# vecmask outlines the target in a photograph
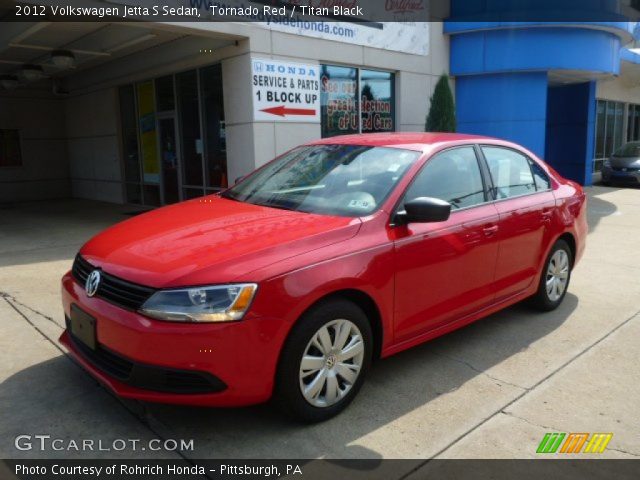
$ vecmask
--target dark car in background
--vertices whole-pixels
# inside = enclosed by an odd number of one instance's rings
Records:
[[[640,142],[629,142],[618,149],[609,159],[604,162],[602,173],[602,184],[609,185],[614,183],[619,184],[640,185]]]

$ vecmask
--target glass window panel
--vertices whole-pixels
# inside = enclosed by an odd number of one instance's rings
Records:
[[[615,125],[615,106],[614,102],[606,102],[606,121],[605,146],[604,157],[607,157],[611,155],[613,150],[613,141]]]
[[[176,75],[177,85],[177,94],[179,102],[181,125],[182,168],[183,184],[188,185],[203,185],[202,159],[203,147],[200,134],[200,125],[197,76],[196,70],[192,70]]]
[[[615,125],[613,145],[613,151],[617,150],[621,146],[624,141],[623,135],[624,115],[624,103],[615,102],[615,117],[616,121]]]
[[[606,102],[599,100],[597,101],[596,126],[596,158],[603,158],[605,155],[605,141],[606,107]]]
[[[395,130],[394,120],[395,116],[394,107],[395,103],[394,92],[394,74],[389,72],[362,70],[360,72],[360,80],[361,88],[360,92],[362,133],[381,132],[390,132]]]
[[[431,159],[417,176],[405,195],[404,200],[408,201],[420,197],[431,197],[441,199],[451,203],[453,209],[465,208],[485,202],[484,187],[477,158],[473,147],[463,147],[445,151]]]
[[[322,137],[329,137],[347,134],[359,133],[358,102],[358,73],[356,68],[338,66],[325,65],[321,66],[321,131]]]
[[[532,173],[526,156],[509,149],[498,147],[486,147],[485,145],[482,149],[488,164],[495,190],[497,199],[501,199],[514,197],[531,193],[536,191],[535,185]]]
[[[205,141],[206,187],[226,188],[228,184],[227,172],[226,141],[223,94],[221,64],[217,64],[200,70],[200,75],[204,136]]]
[[[176,146],[175,121],[173,116],[159,119],[160,148],[162,161],[163,189],[164,198],[163,199],[165,205],[179,201],[178,170],[177,171],[178,161]]]
[[[136,123],[135,96],[133,85],[128,85],[119,88],[120,119],[121,123],[122,148],[125,178],[127,182],[140,182],[140,171],[138,141]]]
[[[145,183],[158,183],[160,176],[160,164],[158,151],[155,108],[153,81],[148,81],[137,84],[138,106],[138,121],[140,136],[143,170]]]
[[[640,140],[640,105],[634,105],[633,112],[633,127],[629,139],[631,141],[636,141]]]
[[[0,131],[0,167],[16,167],[22,165],[22,160],[19,131],[15,129],[4,129]]]
[[[551,184],[549,178],[539,164],[531,160],[529,160],[534,179],[535,184],[538,191],[543,191],[551,189]]]
[[[155,85],[157,105],[157,111],[170,111],[175,109],[175,102],[173,82],[173,76],[169,75],[155,80]]]

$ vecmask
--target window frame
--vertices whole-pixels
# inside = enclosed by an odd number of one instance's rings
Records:
[[[419,169],[413,176],[411,180],[403,190],[391,211],[390,226],[393,227],[399,225],[395,223],[396,216],[402,209],[405,198],[409,190],[419,176],[434,158],[449,151],[464,148],[471,148],[474,152],[478,166],[483,186],[484,202],[450,211],[451,215],[460,212],[486,205],[493,202],[491,198],[490,188],[487,183],[488,178],[485,171],[484,158],[479,157],[478,144],[464,144],[445,148],[430,155]]]
[[[529,166],[534,180],[534,184],[536,189],[536,193],[541,193],[553,190],[552,189],[552,185],[551,178],[541,165],[533,159],[531,157],[527,156],[529,162]],[[547,180],[549,187],[546,189],[538,189],[538,186],[536,182],[535,175],[533,168],[534,164],[538,166],[544,175]]]
[[[452,216],[457,213],[495,203],[517,199],[541,193],[549,192],[553,191],[553,183],[552,178],[544,168],[534,159],[529,155],[522,151],[514,147],[492,144],[476,143],[474,144],[465,144],[448,147],[433,153],[427,158],[404,189],[391,210],[391,214],[389,220],[389,226],[394,227],[404,225],[396,223],[395,219],[398,213],[402,210],[403,202],[409,189],[429,163],[434,158],[442,153],[455,149],[473,147],[479,166],[483,184],[485,201],[482,203],[450,211]],[[529,166],[536,191],[516,196],[500,199],[495,198],[495,188],[485,155],[482,149],[483,146],[501,148],[513,151],[525,157]],[[533,163],[536,163],[543,171],[549,182],[549,188],[545,190],[539,190],[535,181],[535,177],[532,168]]]
[[[509,146],[490,144],[478,144],[479,150],[483,161],[486,166],[486,170],[491,186],[490,194],[494,202],[500,202],[542,193],[547,192],[552,190],[552,185],[551,178],[545,170],[538,164],[545,174],[549,182],[549,188],[545,190],[539,190],[537,185],[535,182],[535,176],[532,167],[532,163],[536,161],[523,151]],[[535,191],[505,198],[496,198],[496,190],[486,157],[484,154],[483,147],[501,148],[506,150],[510,150],[523,156],[527,161],[532,178]]]
[[[386,132],[367,132],[370,133],[393,133],[398,132],[398,115],[397,100],[398,84],[400,72],[396,70],[372,67],[367,67],[350,64],[335,62],[324,61],[320,60],[318,64],[321,72],[323,67],[329,67],[350,68],[356,70],[356,95],[358,126],[358,131],[355,133],[340,133],[336,135],[327,136],[321,135],[321,139],[337,137],[345,135],[350,135],[363,134],[362,127],[362,106],[361,91],[362,87],[361,72],[363,70],[374,72],[388,73],[392,75],[391,84],[392,107],[393,113],[392,117],[393,125],[393,130]],[[322,132],[323,121],[321,110],[320,115],[320,124]],[[322,102],[320,107],[322,111]]]

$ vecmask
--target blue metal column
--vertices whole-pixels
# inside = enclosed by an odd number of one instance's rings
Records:
[[[445,24],[445,33],[451,36],[450,70],[456,81],[456,105],[458,130],[462,133],[475,133],[507,139],[521,144],[545,159],[565,176],[586,185],[590,184],[594,145],[595,81],[619,75],[622,45],[631,40],[634,23],[626,21],[556,22],[486,21],[487,17],[506,18],[504,8],[514,3],[507,0],[492,2],[451,0],[452,17]],[[585,0],[593,9],[603,8],[610,19],[623,19],[612,10],[616,2]],[[539,2],[523,3],[534,8]],[[583,3],[574,3],[576,9],[583,8]],[[547,6],[553,6],[554,1],[546,1]],[[498,9],[498,13],[487,10],[492,8]]]
[[[591,185],[593,162],[595,146],[595,136],[596,82],[591,82],[561,86],[549,87],[547,109],[546,149],[544,158],[566,178],[576,179],[585,185]]]

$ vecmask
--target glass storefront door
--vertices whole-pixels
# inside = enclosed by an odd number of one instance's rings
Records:
[[[223,100],[221,64],[176,73],[119,88],[120,104],[122,155],[125,173],[124,186],[126,202],[154,206],[172,203],[216,192],[227,187],[226,142]]]
[[[176,143],[176,125],[174,116],[167,116],[158,120],[159,134],[160,143],[159,147],[162,169],[162,200],[164,204],[174,203],[180,200],[179,192],[178,173],[178,151]]]

